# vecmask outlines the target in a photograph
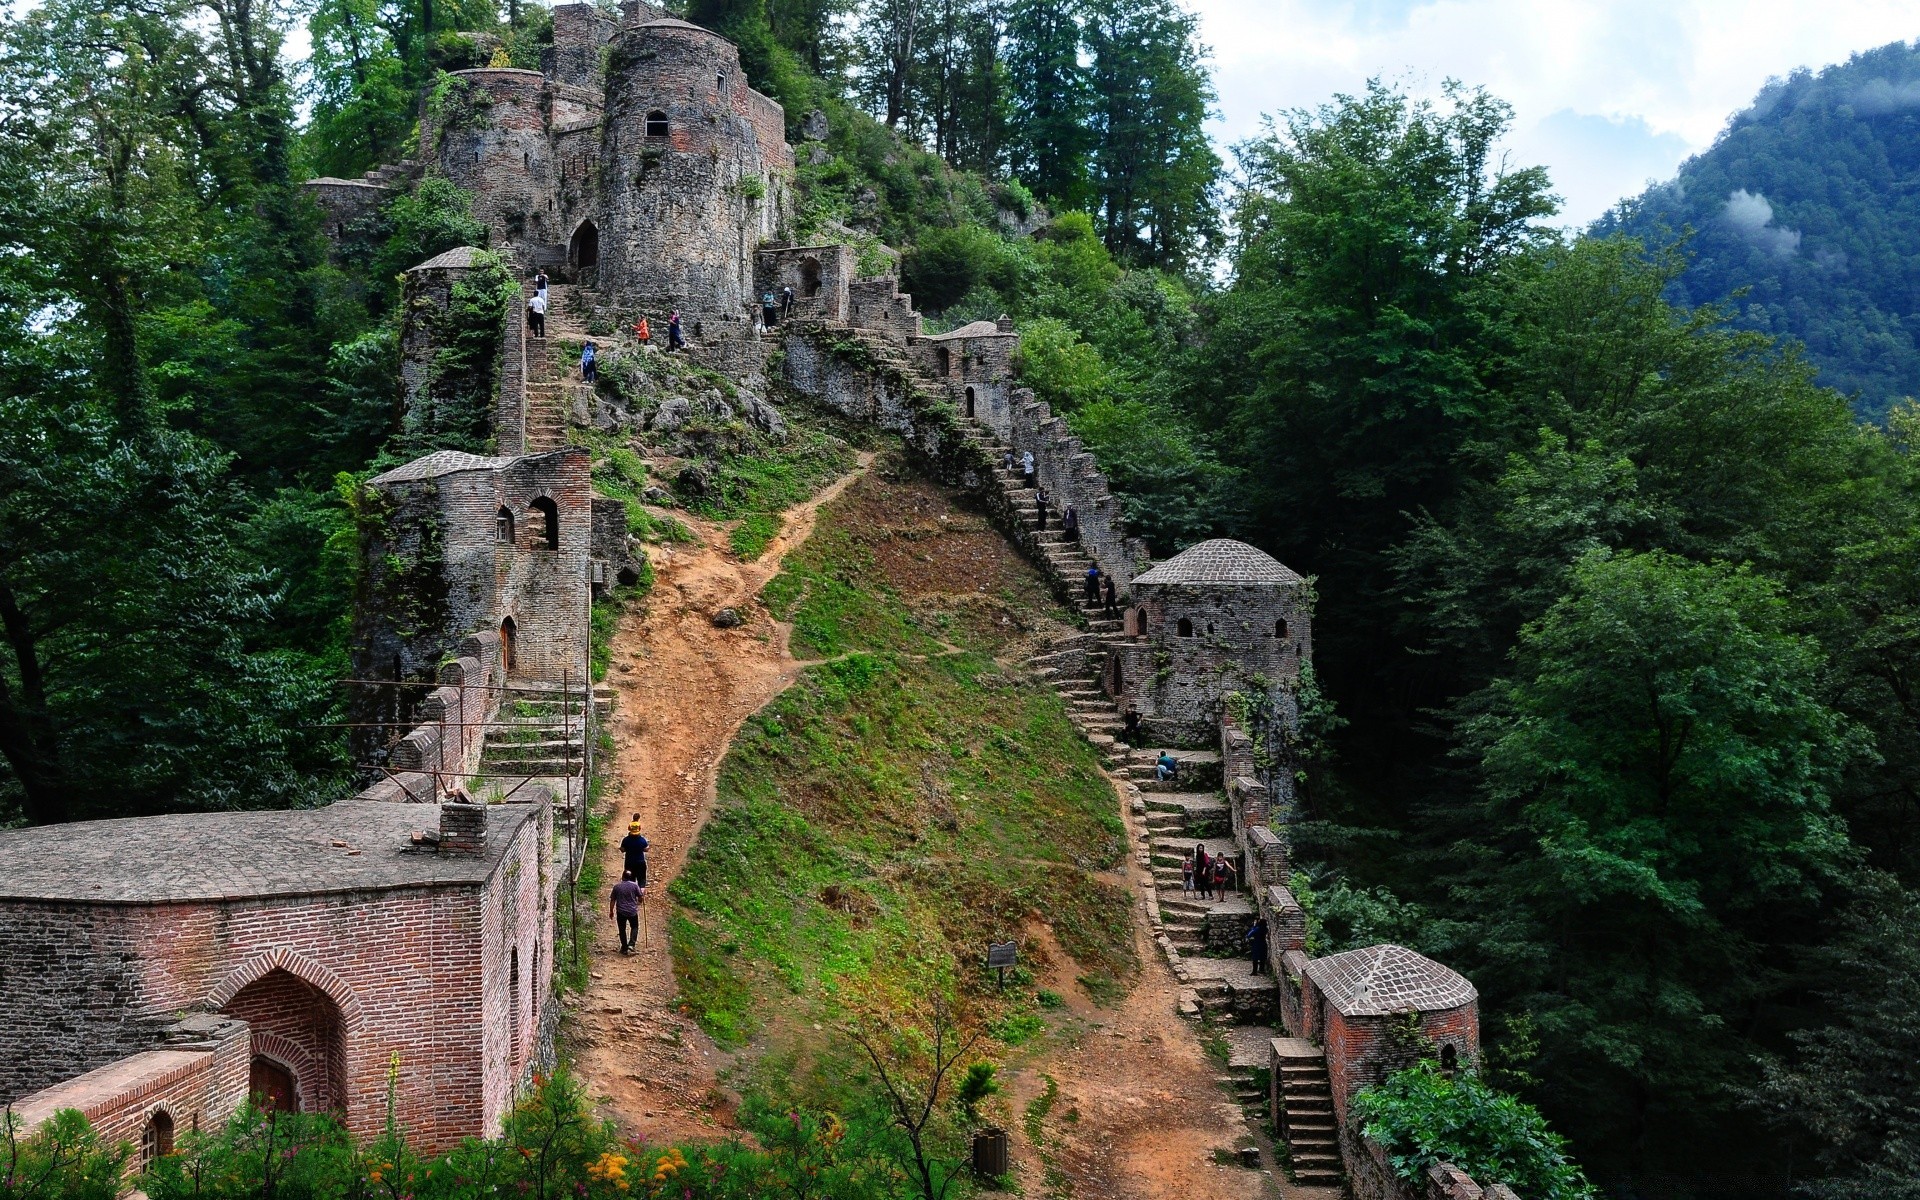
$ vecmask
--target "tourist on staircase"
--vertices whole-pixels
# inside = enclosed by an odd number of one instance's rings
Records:
[[[638,343],[643,349],[650,346],[650,326],[647,318],[643,315],[633,327],[633,332]]]
[[[1041,531],[1045,531],[1047,527],[1048,511],[1048,496],[1045,489],[1042,487],[1037,490],[1036,502],[1037,522],[1036,528]]]
[[[1270,973],[1268,964],[1269,954],[1268,929],[1263,916],[1257,916],[1245,937],[1249,946],[1252,973],[1257,976]]]
[[[1167,751],[1163,750],[1159,755],[1156,764],[1156,778],[1161,782],[1169,782],[1176,781],[1178,776],[1179,762]]]
[[[647,853],[649,842],[641,833],[639,816],[636,812],[630,822],[628,835],[621,841],[620,848],[623,854],[624,867],[644,888],[647,878]]]
[[[583,382],[591,384],[596,382],[597,375],[596,347],[594,341],[588,340],[583,347],[581,354],[581,374]]]
[[[1102,578],[1102,571],[1096,563],[1088,567],[1084,579],[1084,600],[1089,605],[1097,604],[1100,597],[1100,586]]]
[[[681,318],[679,313],[676,309],[669,316],[669,351],[684,349],[686,344],[682,332]]]
[[[615,916],[620,942],[620,953],[630,954],[638,938],[639,914],[644,890],[635,879],[631,871],[627,871],[612,889],[610,897],[610,915]]]
[[[1021,473],[1023,477],[1023,487],[1030,489],[1035,486],[1035,460],[1031,451],[1025,451],[1021,457]]]
[[[1237,891],[1237,869],[1225,855],[1216,856],[1212,882],[1216,898],[1222,901],[1226,900],[1229,894]]]
[[[1141,718],[1137,709],[1130,704],[1123,714],[1123,740],[1131,749],[1138,749],[1142,740],[1140,724]],[[1107,584],[1111,596],[1111,580]]]
[[[528,323],[534,337],[545,338],[545,318],[548,303],[546,292],[542,288],[528,302]]]
[[[543,270],[536,273],[534,278],[535,294],[545,299],[548,287],[548,278]]]
[[[1194,890],[1194,883],[1195,863],[1193,853],[1189,852],[1182,861],[1182,889],[1184,894],[1191,894]]]
[[[1118,616],[1117,595],[1115,585],[1111,576],[1107,576],[1104,581],[1103,610],[1105,617],[1114,618]]]
[[[1065,509],[1061,522],[1061,529],[1069,541],[1077,542],[1079,537],[1079,521],[1076,506],[1068,505]]]
[[[790,285],[782,288],[782,306],[781,319],[785,319],[791,315],[796,295]]]
[[[761,298],[762,308],[762,322],[765,327],[771,329],[776,323],[777,319],[775,294],[771,291],[766,291]]]

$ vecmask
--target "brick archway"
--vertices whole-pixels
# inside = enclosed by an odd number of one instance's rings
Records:
[[[281,970],[326,994],[339,1009],[344,1031],[357,1032],[363,1021],[361,1005],[350,987],[337,974],[310,958],[285,948],[277,948],[251,959],[225,977],[208,995],[205,1005],[209,1011],[218,1011],[230,1003],[241,990],[275,970]]]
[[[245,1020],[250,1028],[252,1060],[248,1090],[265,1090],[275,1106],[309,1111],[344,1111],[348,1108],[349,1035],[341,1008],[326,990],[278,966],[239,988],[220,1010],[225,1014]],[[262,1087],[262,1082],[276,1078],[280,1084]]]

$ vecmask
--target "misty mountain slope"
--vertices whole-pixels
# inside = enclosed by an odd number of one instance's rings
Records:
[[[1815,74],[1805,70],[1769,83],[1708,150],[1684,163],[1674,181],[1654,187],[1597,222],[1596,233],[1623,230],[1663,247],[1691,227],[1690,264],[1674,298],[1688,304],[1727,302],[1736,288],[1750,289],[1734,305],[1741,325],[1802,340],[1820,371],[1820,382],[1852,394],[1861,416],[1877,419],[1899,397],[1920,394],[1920,44],[1892,43]]]

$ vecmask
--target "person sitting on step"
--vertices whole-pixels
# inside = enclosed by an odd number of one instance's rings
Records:
[[[1179,765],[1178,761],[1168,752],[1163,750],[1157,758],[1155,770],[1157,779],[1161,782],[1168,782],[1177,781]]]

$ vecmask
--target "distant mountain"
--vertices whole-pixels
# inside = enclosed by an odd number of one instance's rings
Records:
[[[1669,244],[1688,226],[1694,231],[1678,298],[1692,304],[1726,301],[1736,288],[1750,289],[1735,305],[1740,325],[1802,339],[1820,370],[1820,382],[1854,395],[1860,415],[1877,419],[1899,397],[1920,395],[1920,43],[1885,45],[1817,73],[1804,70],[1766,85],[1749,109],[1736,115],[1710,149],[1684,163],[1675,179],[1623,204],[1594,226],[1597,233],[1625,230],[1655,246]]]

